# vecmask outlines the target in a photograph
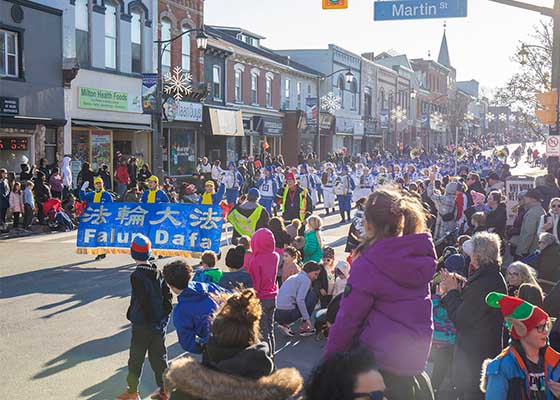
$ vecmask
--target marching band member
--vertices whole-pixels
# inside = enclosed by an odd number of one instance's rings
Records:
[[[228,204],[236,204],[237,200],[239,196],[239,193],[244,181],[242,176],[237,169],[234,162],[230,162],[228,166],[228,170],[225,174],[223,180],[226,190],[226,200]]]
[[[349,171],[347,166],[343,166],[341,171],[341,175],[338,179],[338,183],[335,187],[335,195],[336,193],[339,205],[340,214],[342,218],[341,223],[344,223],[351,220],[350,214],[352,206],[351,204],[352,200],[352,192],[355,188],[355,184],[353,180],[349,175]]]
[[[278,191],[279,187],[277,183],[277,179],[272,175],[272,167],[266,167],[263,172],[263,177],[256,183],[256,187],[260,192],[260,204],[265,208],[269,215],[272,215],[272,209],[274,202],[275,196]]]
[[[322,182],[324,198],[324,203],[327,216],[330,214],[331,207],[335,213],[335,206],[336,196],[334,192],[334,187],[336,179],[336,175],[334,174],[334,170],[332,164],[327,164],[326,171],[322,175]]]

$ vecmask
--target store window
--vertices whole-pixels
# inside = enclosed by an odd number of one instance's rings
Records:
[[[20,172],[20,163],[31,163],[35,161],[32,158],[32,150],[31,145],[33,138],[32,134],[34,130],[18,129],[5,129],[0,128],[0,168],[5,168],[9,171]]]
[[[178,129],[169,129],[169,173],[173,176],[183,176],[192,174],[196,166],[196,151],[195,132],[190,130]]]
[[[75,5],[75,36],[76,56],[81,67],[82,66],[89,66],[89,11],[88,0],[76,0]]]
[[[57,133],[56,129],[52,128],[47,128],[45,132],[45,158],[48,160],[50,164],[54,163],[56,159],[57,147]]]
[[[236,163],[239,158],[238,156],[237,147],[237,142],[236,137],[227,137],[226,142],[226,153],[227,163],[233,162]]]
[[[112,3],[106,2],[105,5],[106,8],[105,13],[105,68],[116,69],[117,63],[117,18],[118,16],[116,3]]]
[[[131,69],[133,73],[142,73],[142,15],[140,12],[132,11],[131,30],[131,42],[132,62]]]
[[[82,163],[87,161],[88,163],[90,160],[90,156],[89,158],[90,151],[89,130],[85,129],[72,129],[72,156],[76,159]]]

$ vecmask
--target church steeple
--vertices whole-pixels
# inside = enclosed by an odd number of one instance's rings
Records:
[[[444,22],[444,30],[438,57],[438,63],[439,63],[449,68],[451,68],[451,64],[450,60],[448,47],[446,35],[446,22]]]

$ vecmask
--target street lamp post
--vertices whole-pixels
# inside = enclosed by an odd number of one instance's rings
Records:
[[[198,50],[204,50],[207,48],[208,38],[205,34],[203,28],[194,28],[185,31],[175,37],[168,40],[157,40],[153,42],[157,44],[157,73],[156,96],[156,109],[152,116],[152,143],[153,165],[153,171],[156,176],[163,177],[163,167],[162,124],[162,111],[163,105],[162,90],[163,92],[162,61],[163,55],[169,45],[186,34],[193,32],[198,32],[196,37]]]
[[[317,106],[316,131],[316,148],[317,158],[321,161],[320,146],[320,122],[321,106],[320,85],[322,81],[328,78],[333,76],[338,73],[345,71],[347,71],[345,75],[345,82],[349,84],[354,80],[354,76],[350,68],[345,68],[336,71],[324,76],[317,76],[317,82],[316,80],[317,90],[317,100],[316,98]]]

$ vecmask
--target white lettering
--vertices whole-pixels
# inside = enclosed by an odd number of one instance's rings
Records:
[[[434,5],[430,5],[427,3],[423,3],[418,6],[406,6],[402,4],[396,5],[398,4],[392,4],[392,17],[400,17],[404,16],[408,17],[421,16],[428,16],[437,15],[437,7]]]
[[[155,244],[165,244],[168,242],[169,238],[169,236],[167,232],[165,231],[158,230],[156,231],[155,240]]]
[[[173,244],[179,246],[184,246],[185,239],[184,235],[180,235],[178,234],[176,235],[175,235],[172,241]]]
[[[107,243],[108,241],[108,236],[107,232],[99,232],[98,235],[98,242],[102,242]]]
[[[197,232],[193,232],[190,236],[189,241],[190,239],[190,245],[191,247],[195,247],[198,235],[198,233]]]
[[[205,238],[201,240],[201,242],[200,247],[207,250],[212,248],[212,242],[209,238]]]
[[[127,232],[118,232],[117,235],[117,242],[120,243],[128,243],[129,235],[129,233]]]
[[[85,243],[89,243],[90,241],[91,240],[95,238],[96,230],[94,229],[85,229],[84,236],[84,241]]]

